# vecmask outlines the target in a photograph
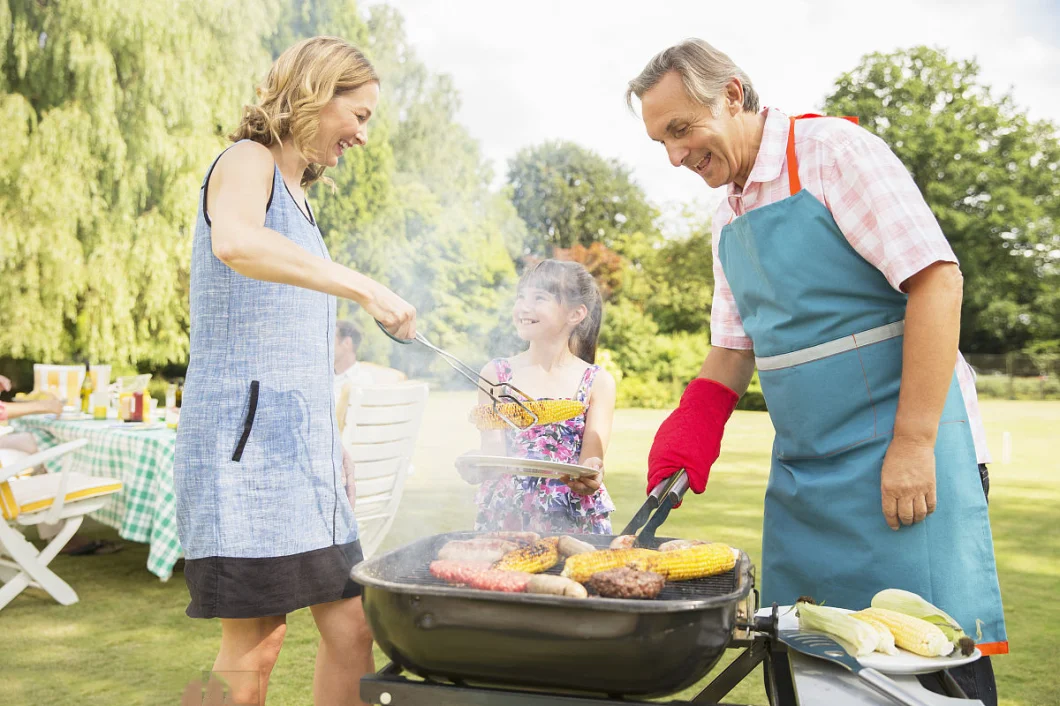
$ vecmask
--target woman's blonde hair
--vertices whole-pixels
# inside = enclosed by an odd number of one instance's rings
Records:
[[[351,91],[371,82],[379,83],[379,76],[361,51],[344,40],[336,37],[320,36],[304,40],[284,51],[272,66],[264,82],[257,89],[258,105],[245,105],[240,125],[229,137],[233,142],[248,139],[269,147],[291,136],[295,149],[304,156],[306,147],[316,137],[321,109],[336,95]],[[305,188],[323,178],[325,166],[309,163],[300,181]]]

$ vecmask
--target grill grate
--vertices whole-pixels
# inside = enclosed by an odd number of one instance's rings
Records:
[[[729,595],[738,590],[739,580],[736,569],[716,576],[680,582],[667,582],[662,592],[655,601],[676,601],[699,600]],[[426,586],[439,587],[450,587],[451,585],[431,575],[428,568],[431,559],[435,557],[442,544],[451,539],[471,537],[473,533],[467,533],[465,537],[445,536],[437,538],[432,551],[420,561],[405,561],[388,565],[385,578],[395,583],[412,587]],[[604,535],[590,536],[579,535],[579,538],[601,548],[606,548],[614,537]],[[559,575],[562,569],[562,562],[545,573]],[[666,538],[659,538],[659,543],[666,541]]]

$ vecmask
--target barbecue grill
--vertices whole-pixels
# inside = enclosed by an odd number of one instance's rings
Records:
[[[558,703],[560,693],[576,700],[567,703],[595,703],[601,699],[667,696],[695,684],[713,668],[729,646],[742,645],[748,650],[716,680],[710,703],[715,703],[767,655],[769,644],[751,631],[756,603],[753,565],[743,552],[734,569],[720,576],[669,584],[656,600],[600,599],[486,591],[451,586],[433,577],[427,568],[445,542],[476,537],[474,532],[455,532],[428,537],[355,566],[352,577],[363,586],[363,607],[377,643],[393,664],[362,682],[362,698],[380,704],[382,695],[406,694],[398,703],[442,704],[446,692],[455,704],[477,703],[471,692],[489,695],[480,703],[524,703],[512,700],[520,692],[533,703]],[[593,535],[578,537],[603,549],[613,537]],[[498,701],[496,686],[506,687],[504,699]],[[404,671],[425,681],[417,682],[400,676]],[[768,620],[759,625],[768,632]]]
[[[743,652],[692,700],[665,703],[723,706],[721,700],[762,663],[767,694],[775,706],[797,706],[795,688],[786,648],[777,638],[777,612],[758,618],[753,564],[742,551],[734,569],[715,577],[668,584],[656,600],[603,599],[485,591],[449,585],[431,575],[428,568],[443,543],[477,537],[475,532],[454,532],[427,537],[354,566],[353,578],[362,585],[364,611],[377,643],[392,663],[361,680],[361,698],[368,703],[399,706],[599,706],[618,703],[648,705],[643,699],[672,695],[701,681],[729,648]],[[878,700],[840,689],[839,675],[831,674],[825,689],[840,701],[800,701],[804,703],[879,704]],[[822,663],[793,653],[791,665],[818,672]],[[965,697],[944,671],[938,675],[949,696]],[[583,534],[579,538],[603,549],[614,537]],[[649,539],[657,545],[669,538]]]

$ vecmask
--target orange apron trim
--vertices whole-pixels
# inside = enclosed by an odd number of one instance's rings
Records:
[[[799,179],[798,172],[797,160],[795,152],[795,121],[801,119],[808,119],[826,117],[818,114],[804,114],[790,117],[790,125],[786,151],[787,157],[790,195],[793,196],[801,190],[801,183]],[[855,116],[841,116],[841,118],[849,121],[858,126],[860,120]]]
[[[1008,654],[1009,652],[1008,640],[1003,642],[982,643],[976,645],[982,654],[984,656]]]

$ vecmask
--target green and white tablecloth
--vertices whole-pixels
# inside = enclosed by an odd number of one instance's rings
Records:
[[[164,581],[170,578],[175,564],[182,555],[177,533],[175,498],[173,484],[173,463],[176,432],[166,428],[135,430],[121,427],[116,420],[59,421],[47,414],[11,420],[16,429],[32,433],[42,449],[78,439],[88,439],[89,443],[55,461],[49,470],[56,471],[65,468],[93,476],[119,479],[124,485],[122,492],[110,496],[106,505],[91,516],[98,521],[118,529],[121,538],[150,545],[147,568]]]

